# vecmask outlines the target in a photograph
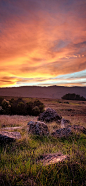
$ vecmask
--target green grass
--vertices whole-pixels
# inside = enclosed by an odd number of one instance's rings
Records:
[[[48,186],[53,185],[63,185],[68,186],[72,181],[72,185],[80,185],[80,186],[85,184],[86,166],[86,136],[82,134],[77,136],[77,134],[70,137],[67,139],[63,138],[61,139],[57,139],[53,137],[49,136],[50,137],[42,137],[30,135],[29,134],[27,138],[24,138],[20,140],[10,144],[2,145],[0,149],[0,179],[3,186],[6,185],[10,186],[11,185],[15,186],[18,185],[31,185],[33,182],[33,185],[44,185]],[[55,152],[59,152],[58,151],[63,153],[69,155],[69,159],[63,162],[64,163],[59,163],[54,165],[44,166],[39,161],[43,154]]]

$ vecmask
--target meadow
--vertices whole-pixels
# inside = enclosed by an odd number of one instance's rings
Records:
[[[3,186],[41,186],[86,186],[86,134],[79,132],[74,133],[70,136],[66,138],[56,138],[50,135],[48,136],[39,136],[28,134],[27,127],[27,123],[30,121],[37,121],[37,117],[35,116],[8,115],[0,115],[0,128],[11,127],[21,126],[22,128],[14,130],[21,133],[21,139],[17,140],[14,142],[9,144],[1,143],[0,146],[0,185]],[[44,103],[46,109],[49,107],[55,109],[59,115],[71,122],[71,125],[75,125],[73,124],[84,126],[86,129],[86,101],[76,101],[68,100],[68,101],[60,99],[51,99],[41,98],[40,101]],[[45,166],[44,167],[41,161],[44,154],[51,153],[55,153],[58,152],[68,156],[68,159],[58,163]],[[56,129],[60,128],[60,124],[55,122],[50,123],[46,123],[49,129],[50,134]],[[24,98],[23,97],[24,101],[33,100],[33,98]],[[10,100],[10,97],[6,97],[6,99]],[[15,131],[10,129],[9,131]]]

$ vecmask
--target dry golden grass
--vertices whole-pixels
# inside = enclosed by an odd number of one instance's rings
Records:
[[[16,126],[14,127],[18,126],[22,126],[22,127],[26,126],[28,122],[32,120],[35,121],[37,120],[37,118],[33,116],[26,116],[12,115],[14,116],[6,115],[0,115],[0,127],[12,127]]]
[[[56,110],[58,114],[62,116],[63,118],[68,119],[71,123],[71,125],[77,124],[75,125],[81,125],[85,127],[86,127],[86,100],[85,102],[79,101],[73,101],[71,100],[67,102],[69,103],[65,103],[68,101],[63,100],[53,99],[49,99],[41,98],[43,99],[38,99],[43,102],[45,106],[45,110],[46,109],[49,107]],[[11,115],[13,116],[5,115],[0,115],[0,128],[3,127],[13,127],[20,126],[24,127],[27,126],[27,123],[32,120],[33,121],[37,121],[37,117],[26,115],[28,116]],[[54,130],[59,128],[61,126],[55,122],[51,122],[53,123],[47,123],[50,133]],[[25,101],[33,100],[33,98],[24,98]],[[9,100],[9,96],[8,98],[5,98]],[[70,111],[68,110],[71,109]]]

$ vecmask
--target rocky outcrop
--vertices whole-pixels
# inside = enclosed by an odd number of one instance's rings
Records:
[[[61,121],[61,119],[62,117],[58,115],[56,111],[54,109],[48,108],[49,109],[45,109],[47,110],[45,111],[39,115],[38,121],[39,120],[47,122],[58,121],[56,122]]]
[[[42,136],[50,134],[49,133],[48,128],[46,124],[43,122],[38,122],[40,121],[35,122],[31,121],[28,123],[29,130],[28,128],[28,132],[34,134]]]

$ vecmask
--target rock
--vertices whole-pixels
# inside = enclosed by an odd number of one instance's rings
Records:
[[[12,142],[16,140],[17,139],[21,138],[20,132],[12,132],[4,131],[0,131],[0,142]]]
[[[76,131],[80,131],[84,133],[85,135],[86,133],[86,128],[82,126],[78,125],[72,125],[71,128]]]
[[[22,127],[21,126],[17,127],[5,127],[5,125],[2,126],[4,127],[0,129],[3,130],[12,130],[10,131],[18,129],[22,129]]]
[[[44,167],[45,166],[52,164],[55,164],[59,162],[61,162],[68,158],[68,156],[66,155],[61,154],[63,153],[57,153],[59,152],[56,153],[46,154],[42,156],[42,158],[40,160],[41,164],[42,162]]]
[[[67,125],[68,123],[69,125],[70,121],[63,118],[61,120],[61,128],[65,128]]]
[[[34,134],[42,136],[43,135],[48,135],[49,133],[47,125],[43,122],[38,122],[40,121],[36,122],[32,122],[32,120],[30,124],[30,121],[28,127],[29,125],[29,131],[27,132]]]
[[[33,124],[34,126],[35,122],[34,121],[30,121],[30,123],[29,121],[27,125],[29,125]]]
[[[38,121],[39,120],[47,122],[57,121],[60,120],[60,122],[62,117],[58,115],[56,111],[54,109],[48,108],[49,109],[45,109],[47,110],[45,111],[39,115]]]
[[[0,134],[0,141],[1,143],[5,142],[8,143],[6,142],[11,142],[15,141],[15,139],[4,135]]]
[[[58,138],[71,136],[72,133],[76,131],[79,131],[84,133],[85,135],[86,133],[86,128],[82,126],[76,125],[68,125],[67,127],[59,129],[52,133],[51,135],[55,137],[59,137]]]
[[[52,133],[51,135],[54,135],[52,136],[60,138],[63,137],[67,137],[71,135],[72,133],[71,128],[70,127],[66,127],[68,128],[59,129]]]
[[[72,109],[67,109],[68,111],[72,111]]]

